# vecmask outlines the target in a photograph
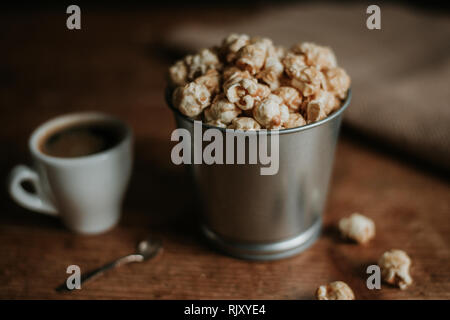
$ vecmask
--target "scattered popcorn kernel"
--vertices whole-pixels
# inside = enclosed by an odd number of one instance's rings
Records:
[[[291,86],[297,89],[301,92],[303,96],[309,96],[313,95],[317,93],[322,89],[326,89],[326,85],[325,78],[323,73],[314,67],[305,67],[300,70],[298,76],[292,78],[291,82]]]
[[[289,117],[289,111],[287,107],[283,103],[281,98],[275,95],[271,94],[269,96],[257,104],[253,110],[253,115],[256,120],[259,124],[265,128],[270,129],[280,129],[284,123],[288,121]]]
[[[304,54],[306,63],[310,66],[315,66],[321,70],[329,68],[333,68],[337,66],[336,58],[332,50],[328,47],[322,46],[309,42],[302,42],[304,43],[299,43],[295,45],[291,48],[291,51],[297,54]]]
[[[229,36],[224,39],[222,43],[221,50],[223,53],[225,57],[226,62],[230,63],[234,61],[235,60],[237,56],[237,52],[244,46],[248,44],[250,39],[248,35],[242,34],[230,34]]]
[[[316,298],[319,300],[355,300],[355,296],[352,290],[345,282],[339,281],[329,283],[328,285],[323,285],[318,288],[316,292]]]
[[[355,213],[350,216],[351,217],[343,218],[339,221],[339,229],[343,237],[350,239],[362,244],[367,242],[372,239],[375,235],[375,226],[374,222],[370,219],[358,213]]]
[[[205,114],[205,118],[207,118],[210,120],[216,120],[226,125],[228,124],[242,112],[235,104],[230,102],[225,96],[220,95],[215,97],[209,109],[207,114]]]
[[[259,130],[261,127],[258,122],[256,122],[253,118],[249,117],[240,117],[232,120],[231,124],[227,127],[230,129],[247,131],[248,130]]]
[[[398,286],[402,290],[406,289],[413,282],[409,272],[411,260],[407,254],[401,250],[393,249],[384,253],[378,262],[378,264],[381,270],[383,280],[387,283]]]
[[[298,113],[290,113],[289,116],[289,118],[285,125],[285,128],[293,128],[305,125],[306,123],[306,122],[302,115]]]
[[[188,67],[188,79],[193,80],[198,77],[205,74],[208,70],[213,69],[220,69],[221,64],[218,57],[215,52],[210,49],[202,49],[200,52],[194,55],[189,55],[185,57],[185,62]]]
[[[176,86],[184,86],[187,82],[187,76],[188,70],[183,60],[179,60],[173,65],[169,68],[169,77],[171,85]]]
[[[199,77],[195,80],[195,83],[204,85],[207,88],[211,95],[212,95],[216,94],[220,92],[220,74],[217,70],[211,69],[210,69],[203,75]]]
[[[180,112],[189,117],[194,117],[199,115],[205,108],[209,106],[210,102],[210,94],[208,90],[204,85],[192,82],[184,86],[176,88],[173,94],[173,103],[175,107],[179,109]]]
[[[342,99],[346,99],[347,92],[350,87],[350,78],[346,72],[342,68],[337,67],[331,68],[324,71],[324,73],[327,83],[327,87],[329,91],[334,93],[338,98]]]
[[[294,88],[286,86],[283,86],[273,91],[273,94],[277,95],[282,99],[284,104],[290,109],[290,112],[294,112],[298,111],[302,103],[302,99],[300,94],[299,91]]]
[[[239,51],[237,55],[236,65],[242,69],[247,70],[250,74],[254,75],[261,70],[264,65],[268,49],[272,46],[272,42],[268,39],[262,38],[264,39],[252,39],[251,43],[242,47]]]

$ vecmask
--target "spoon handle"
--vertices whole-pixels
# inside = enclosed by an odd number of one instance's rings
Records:
[[[141,262],[145,259],[142,255],[138,254],[132,254],[125,256],[106,264],[103,266],[88,272],[82,275],[80,281],[80,285],[86,282],[94,279],[98,277],[107,271],[126,264],[133,262]],[[67,291],[73,291],[68,288],[66,282],[56,288],[56,291],[60,292]]]

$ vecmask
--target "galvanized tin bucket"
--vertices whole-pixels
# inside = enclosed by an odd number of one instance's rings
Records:
[[[311,246],[320,234],[322,219],[340,126],[342,115],[352,99],[350,90],[346,99],[341,108],[323,120],[301,127],[279,130],[279,172],[274,175],[261,175],[260,168],[267,166],[259,164],[189,164],[202,208],[200,216],[201,230],[209,241],[224,252],[236,257],[255,260],[271,260],[283,258],[296,254]],[[167,91],[167,101],[174,114],[178,128],[186,128],[194,141],[194,120],[186,117],[173,107]],[[202,123],[204,130],[212,127]],[[217,128],[224,134],[229,130]],[[258,130],[252,133],[258,135]]]

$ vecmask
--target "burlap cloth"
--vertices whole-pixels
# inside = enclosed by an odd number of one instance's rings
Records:
[[[232,32],[245,33],[270,37],[277,44],[289,46],[298,41],[311,41],[330,46],[334,49],[340,65],[348,71],[352,79],[353,100],[344,117],[345,122],[354,128],[379,139],[384,143],[407,152],[448,170],[450,165],[450,20],[448,15],[427,12],[412,8],[387,5],[381,5],[381,30],[368,30],[366,26],[366,6],[359,5],[305,4],[291,4],[287,6],[265,8],[250,16],[245,21],[213,28],[198,22],[180,27],[172,32],[169,37],[170,45],[193,51],[216,44],[225,36]]]

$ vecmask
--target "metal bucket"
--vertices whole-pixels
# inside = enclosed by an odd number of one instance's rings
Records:
[[[223,251],[235,257],[256,260],[271,260],[283,258],[299,253],[312,245],[319,235],[322,223],[322,214],[324,209],[342,115],[352,99],[350,90],[341,108],[323,120],[301,127],[279,130],[279,172],[274,175],[261,175],[260,167],[267,167],[260,164],[189,164],[202,207],[200,216],[202,232],[211,243]],[[173,107],[168,94],[167,101],[173,112],[178,127],[188,130],[194,141],[194,120],[186,117]],[[208,125],[202,124],[204,130],[212,127]],[[213,127],[222,131],[224,135],[227,130]],[[258,135],[258,130],[252,133]]]

